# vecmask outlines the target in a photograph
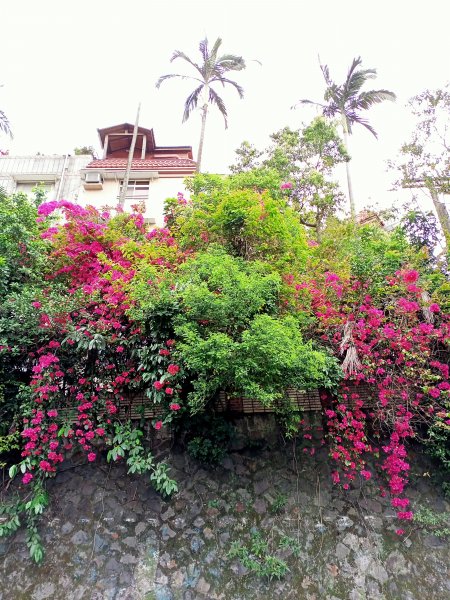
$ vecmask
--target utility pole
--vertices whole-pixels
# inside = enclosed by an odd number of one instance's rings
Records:
[[[119,208],[123,209],[123,208],[128,187],[129,179],[135,147],[138,131],[139,122],[139,118],[141,103],[139,103],[138,106],[136,117],[131,144],[129,152],[128,160],[124,178],[122,188],[120,194],[118,206]]]

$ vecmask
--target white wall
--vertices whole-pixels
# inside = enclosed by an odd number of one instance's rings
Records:
[[[161,227],[164,226],[163,214],[164,202],[168,197],[176,197],[178,192],[183,193],[187,199],[189,195],[183,184],[184,177],[182,178],[160,178],[151,180],[149,190],[149,198],[146,204],[146,210],[143,216],[156,219],[156,225]],[[103,190],[81,190],[78,202],[82,205],[91,205],[98,209],[105,207],[114,208],[117,204],[120,186],[120,181],[106,179],[103,183]],[[130,210],[130,205],[133,201],[125,201],[124,210]]]

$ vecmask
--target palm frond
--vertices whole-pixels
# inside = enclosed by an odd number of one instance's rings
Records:
[[[199,50],[202,56],[203,62],[204,65],[207,61],[209,57],[208,46],[208,40],[206,37],[205,39],[200,41],[199,46]]]
[[[291,105],[291,110],[297,108],[299,104],[311,104],[319,107],[323,109],[327,108],[323,104],[307,99],[300,99],[297,103],[292,106]]]
[[[225,124],[225,128],[227,128],[228,127],[227,122],[227,111],[224,103],[220,96],[211,88],[209,90],[209,102],[216,105],[221,113],[224,119]]]
[[[395,101],[397,96],[392,92],[387,90],[372,90],[360,93],[354,100],[351,104],[352,109],[362,109],[366,110],[375,104],[381,103],[386,100]]]
[[[169,74],[161,76],[156,83],[156,87],[159,88],[162,83],[166,80],[173,78],[178,78],[192,80],[202,82],[200,81],[203,81],[198,78],[179,74]]]
[[[203,69],[205,80],[210,81],[217,69],[217,54],[220,46],[222,42],[221,38],[217,38],[216,42],[215,42],[211,52],[204,57]]]
[[[326,83],[328,87],[330,87],[334,84],[333,83],[329,74],[329,69],[327,65],[322,65],[320,62],[320,58],[319,60],[319,64],[324,77]]]
[[[234,71],[239,71],[245,69],[246,65],[245,61],[242,56],[239,56],[230,54],[226,54],[219,57],[216,62],[215,68],[220,70],[221,72]]]
[[[7,135],[9,135],[12,139],[12,134],[10,124],[8,119],[6,115],[3,111],[0,111],[0,131],[2,131]]]
[[[219,82],[224,86],[226,85],[224,84],[229,84],[233,86],[237,91],[239,95],[240,98],[242,99],[244,95],[244,91],[242,87],[234,81],[227,78],[221,77],[215,77],[209,82],[211,83],[215,82]]]
[[[367,120],[355,113],[351,113],[345,115],[347,119],[349,133],[351,134],[351,126],[353,123],[357,123],[363,126],[374,135],[374,137],[378,139],[378,135],[374,129]]]
[[[204,87],[203,83],[195,89],[188,97],[185,102],[184,111],[182,121],[183,123],[187,121],[192,111],[197,107],[200,94]]]
[[[359,93],[364,84],[369,80],[367,79],[372,79],[376,77],[376,71],[372,69],[368,69],[366,70],[361,70],[354,73],[350,79],[346,81],[343,87],[344,95],[348,98],[355,96]]]
[[[173,54],[170,60],[170,62],[172,62],[180,57],[183,61],[184,60],[190,64],[203,76],[202,70],[200,66],[187,56],[184,52],[176,50]]]
[[[220,47],[222,43],[222,40],[219,36],[215,42],[210,54],[210,58],[213,63],[217,62],[217,54]]]

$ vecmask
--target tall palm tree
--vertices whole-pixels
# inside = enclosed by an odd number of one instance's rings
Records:
[[[243,89],[234,81],[227,78],[226,74],[230,71],[239,71],[245,68],[245,62],[242,57],[230,54],[218,55],[219,49],[222,43],[222,39],[218,37],[210,51],[208,47],[208,41],[206,38],[199,43],[199,48],[202,58],[202,64],[197,64],[181,51],[175,51],[171,58],[171,62],[179,58],[190,64],[197,72],[196,76],[190,76],[179,74],[169,74],[161,76],[155,85],[158,89],[162,82],[171,78],[178,77],[195,81],[200,83],[187,98],[184,106],[183,123],[187,120],[200,101],[201,117],[202,121],[197,161],[197,170],[200,171],[202,158],[206,121],[209,105],[216,105],[224,118],[226,129],[227,127],[227,111],[224,102],[214,89],[212,84],[231,85],[238,91],[239,97],[243,98]]]
[[[383,89],[377,90],[361,91],[362,86],[370,79],[376,78],[376,70],[359,68],[362,62],[361,56],[353,60],[345,81],[342,85],[338,85],[331,79],[327,65],[320,65],[327,86],[324,95],[325,104],[320,103],[305,99],[300,100],[299,103],[309,103],[321,107],[324,115],[331,118],[338,117],[342,126],[345,146],[348,152],[348,135],[352,135],[352,127],[355,123],[363,126],[367,129],[377,138],[377,133],[367,120],[361,116],[362,112],[386,100],[395,100],[396,96],[393,92]],[[352,220],[355,220],[355,207],[349,165],[346,161],[347,182]]]

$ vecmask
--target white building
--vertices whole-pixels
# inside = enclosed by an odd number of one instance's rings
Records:
[[[40,185],[46,189],[49,200],[64,199],[74,202],[80,202],[84,190],[80,173],[92,160],[92,155],[80,155],[76,156],[62,155],[7,156],[0,156],[0,187],[4,188],[8,194],[20,192],[31,194],[34,187]]]
[[[102,149],[102,158],[96,159],[89,155],[71,156],[58,155],[48,156],[0,156],[0,186],[4,187],[8,193],[22,192],[31,193],[32,188],[39,184],[43,185],[47,191],[49,200],[58,200],[63,199],[85,205],[91,205],[97,208],[113,208],[117,206],[126,171],[133,133],[133,125],[126,123],[98,130]],[[196,164],[193,158],[191,146],[164,147],[156,145],[153,130],[139,127],[131,165],[131,169],[123,208],[128,211],[133,204],[145,203],[145,215],[149,222],[163,226],[163,210],[164,200],[169,197],[175,197],[179,192],[187,194],[183,183],[184,179],[195,172]]]

